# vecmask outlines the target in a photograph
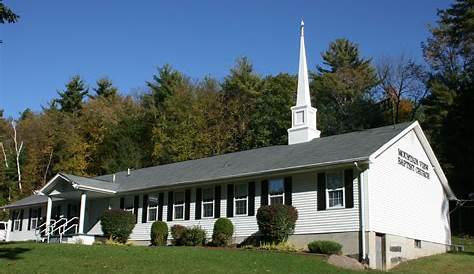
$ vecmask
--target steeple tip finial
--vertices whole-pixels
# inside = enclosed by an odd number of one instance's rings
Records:
[[[301,36],[304,36],[304,22],[302,18],[300,26],[301,30]]]

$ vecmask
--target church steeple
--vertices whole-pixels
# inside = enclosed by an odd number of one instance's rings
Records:
[[[288,131],[288,145],[311,141],[313,138],[319,138],[320,134],[316,127],[316,114],[317,110],[311,106],[311,100],[309,86],[309,82],[304,39],[304,22],[301,21],[300,51],[299,62],[297,95],[296,106],[291,107],[292,115],[292,127]]]
[[[300,48],[299,67],[298,76],[297,99],[296,105],[299,106],[303,105],[307,105],[311,106],[311,101],[309,87],[309,81],[307,65],[306,58],[304,38],[304,23],[305,22],[301,21],[301,25]]]

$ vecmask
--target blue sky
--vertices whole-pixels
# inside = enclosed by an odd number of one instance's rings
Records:
[[[224,1],[115,1],[111,0],[51,1],[24,0],[20,1],[3,1],[22,17],[17,24],[0,25],[0,39],[4,40],[0,47],[0,109],[5,109],[5,115],[17,117],[19,112],[28,107],[36,111],[57,95],[56,91],[63,88],[65,83],[75,74],[81,75],[91,87],[99,77],[108,76],[119,87],[122,93],[129,94],[145,88],[145,81],[150,80],[157,67],[167,63],[195,79],[209,74],[222,79],[228,72],[237,57],[248,56],[252,61],[257,72],[263,75],[282,72],[297,73],[299,22],[302,17],[305,22],[305,34],[309,69],[321,63],[320,53],[336,38],[345,37],[359,44],[363,56],[373,57],[407,55],[422,61],[420,43],[428,37],[428,25],[436,23],[436,9],[449,7],[451,1],[418,0],[373,1]]]

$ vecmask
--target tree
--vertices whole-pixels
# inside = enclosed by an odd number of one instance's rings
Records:
[[[82,106],[82,102],[84,98],[88,93],[88,89],[85,85],[85,83],[80,76],[76,75],[66,84],[66,89],[57,93],[61,97],[54,101],[61,106],[60,110],[64,112],[74,113],[80,110]]]
[[[4,4],[3,5],[2,0],[0,0],[0,22],[1,24],[8,23],[16,23],[19,18],[20,17],[16,14],[8,7]]]
[[[116,96],[118,92],[118,90],[113,84],[111,80],[107,78],[100,78],[96,83],[97,87],[93,89],[97,95],[92,97],[94,98],[111,98]]]
[[[437,12],[439,19],[436,26],[432,27],[430,36],[423,45],[424,58],[430,67],[430,72],[427,84],[431,93],[423,103],[425,119],[422,124],[427,130],[434,148],[437,153],[450,180],[450,184],[458,198],[467,199],[470,193],[474,193],[474,184],[471,178],[471,170],[474,165],[474,147],[471,142],[474,138],[474,132],[470,122],[474,120],[474,84],[473,80],[474,40],[474,2],[469,0],[458,0],[448,8]],[[460,211],[453,223],[460,223],[461,216],[465,216],[465,220],[470,221],[471,229],[474,225],[471,212],[467,211]],[[452,227],[460,233],[474,233],[474,230],[464,231],[462,230],[470,225]]]
[[[189,81],[183,74],[178,71],[174,69],[168,64],[167,64],[162,67],[158,68],[158,74],[153,75],[153,81],[147,81],[146,84],[150,88],[151,94],[144,97],[146,102],[151,102],[156,108],[160,109],[162,105],[166,98],[172,95],[176,89],[185,86],[189,85]]]
[[[358,46],[346,39],[337,39],[329,45],[329,47],[322,55],[324,67],[318,67],[318,71],[312,74],[313,79],[311,86],[316,102],[322,134],[327,135],[338,134],[377,126],[383,123],[383,118],[381,109],[372,98],[371,93],[378,82],[377,76],[370,59],[364,59],[360,57]]]
[[[248,58],[244,57],[237,60],[235,66],[230,70],[230,75],[226,76],[222,85],[223,97],[223,103],[225,107],[225,111],[223,119],[229,133],[228,148],[228,152],[242,150],[250,148],[251,146],[248,140],[249,126],[255,110],[256,100],[260,93],[263,82],[260,76],[255,73],[252,65]]]
[[[382,100],[388,107],[390,119],[388,121],[394,124],[404,121],[410,121],[415,119],[422,101],[429,93],[425,83],[427,76],[422,66],[417,64],[410,58],[402,55],[396,59],[392,58],[382,58],[377,65],[377,71],[380,82],[380,89]]]
[[[279,74],[275,76],[269,76],[265,78],[261,93],[256,100],[255,112],[252,115],[249,126],[249,147],[257,147],[287,144],[287,138],[288,136],[287,129],[291,127],[291,108],[294,104],[294,100],[297,83],[297,78],[288,74]]]

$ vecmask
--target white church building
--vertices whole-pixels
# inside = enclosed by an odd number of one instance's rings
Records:
[[[7,241],[20,241],[31,240],[91,243],[102,235],[100,220],[103,210],[118,208],[132,212],[136,217],[136,225],[130,237],[131,242],[149,244],[151,223],[157,220],[165,221],[170,227],[176,224],[187,226],[200,225],[211,236],[214,223],[219,217],[228,217],[235,226],[234,241],[239,243],[252,236],[258,236],[256,213],[260,205],[285,204],[294,206],[299,214],[294,233],[288,241],[298,247],[304,247],[312,240],[332,240],[343,244],[343,253],[367,262],[371,268],[388,269],[404,260],[445,252],[450,248],[451,239],[448,200],[455,199],[439,163],[418,122],[405,123],[332,136],[320,137],[316,122],[317,111],[311,104],[304,40],[303,23],[301,29],[299,67],[296,105],[292,109],[292,126],[288,131],[288,145],[272,146],[233,153],[89,178],[60,173],[55,176],[36,194],[2,207],[10,211]]]

